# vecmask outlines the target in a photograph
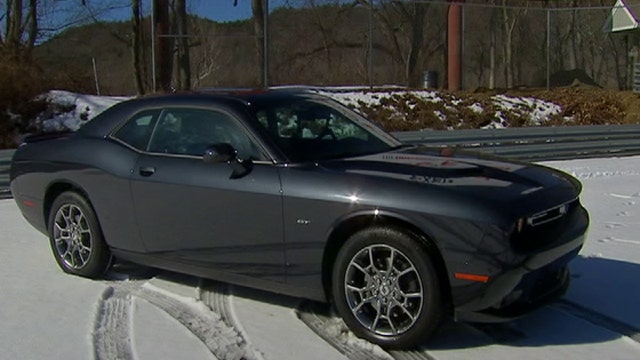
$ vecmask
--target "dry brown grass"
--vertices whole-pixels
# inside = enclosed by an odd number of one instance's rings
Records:
[[[563,110],[560,114],[550,117],[541,125],[552,126],[583,125],[618,124],[640,124],[640,95],[630,92],[618,91],[589,87],[565,87],[550,89],[521,89],[500,91],[459,92],[455,93],[441,92],[442,102],[428,102],[409,94],[398,94],[374,106],[361,103],[359,110],[388,131],[411,131],[425,129],[456,129],[479,128],[487,125],[496,120],[495,113],[500,110],[506,120],[502,125],[510,127],[532,126],[527,110],[515,108],[508,111],[499,109],[491,97],[499,94],[537,98],[552,102],[561,106]],[[468,107],[476,103],[485,110],[479,114]],[[571,120],[567,121],[568,116]]]

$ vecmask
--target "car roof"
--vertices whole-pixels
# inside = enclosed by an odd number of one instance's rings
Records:
[[[305,88],[283,88],[279,89],[205,89],[187,92],[156,94],[134,98],[114,105],[83,126],[78,132],[81,136],[98,137],[105,137],[123,120],[131,118],[135,113],[149,109],[185,105],[206,107],[211,106],[213,101],[217,106],[233,109],[245,108],[254,103],[274,102],[297,98],[324,98],[316,92]]]

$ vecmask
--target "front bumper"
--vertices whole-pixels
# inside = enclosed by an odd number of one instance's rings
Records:
[[[577,256],[585,240],[588,223],[588,216],[585,209],[581,208],[580,220],[574,228],[567,232],[565,239],[558,242],[561,244],[530,256],[518,266],[509,269],[493,277],[491,281],[480,289],[472,300],[454,307],[454,315],[456,320],[473,322],[495,322],[506,321],[516,318],[558,299],[565,293],[570,283],[570,274],[568,268],[568,263]]]

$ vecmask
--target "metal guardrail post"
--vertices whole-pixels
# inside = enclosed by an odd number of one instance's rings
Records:
[[[9,188],[9,171],[11,159],[15,150],[0,150],[0,199],[10,198],[11,194]]]

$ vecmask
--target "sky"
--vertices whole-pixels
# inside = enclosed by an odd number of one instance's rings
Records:
[[[191,12],[199,15],[205,17],[220,21],[230,21],[247,18],[251,17],[251,0],[238,0],[237,6],[233,6],[234,0],[195,0],[190,6],[192,7]]]
[[[97,20],[104,21],[117,21],[128,20],[131,16],[130,0],[124,0],[84,0],[84,7],[79,0],[42,0],[38,9],[40,17],[39,22],[42,31],[40,40],[45,40],[50,36],[70,26],[75,26],[93,22]],[[233,21],[250,18],[252,14],[251,7],[251,0],[236,0],[238,5],[234,6],[234,0],[186,0],[189,13],[221,22]],[[302,0],[269,0],[270,10],[285,5],[291,5]],[[6,11],[6,4],[0,0],[0,34],[2,34],[5,24],[3,15]],[[152,0],[141,0],[143,16],[149,16]],[[24,12],[26,13],[26,4]]]
[[[251,0],[237,0],[237,5],[234,7],[234,0],[187,0],[188,12],[203,17],[209,18],[213,20],[224,22],[250,18],[252,14],[251,7]],[[130,11],[128,7],[114,10],[107,15],[108,19],[121,20],[130,17]],[[277,7],[298,2],[298,0],[269,0],[271,10]],[[149,13],[151,5],[151,0],[142,0],[145,14]]]

